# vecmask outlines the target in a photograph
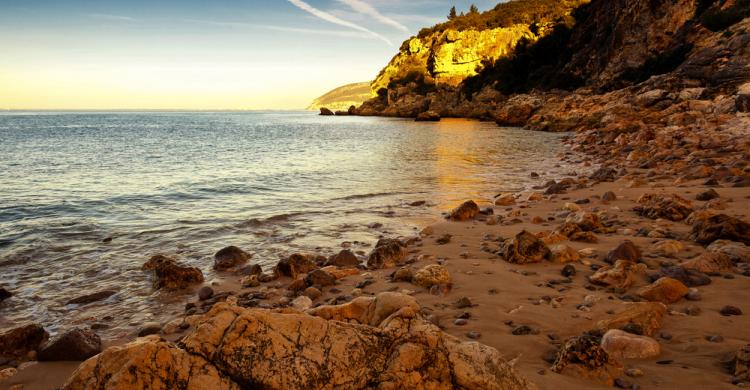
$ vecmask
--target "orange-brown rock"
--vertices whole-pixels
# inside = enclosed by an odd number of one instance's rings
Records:
[[[651,284],[640,289],[638,293],[642,298],[652,302],[659,302],[667,304],[675,303],[682,299],[689,291],[688,287],[678,280],[667,277],[662,277]]]
[[[626,260],[617,260],[613,266],[605,266],[596,271],[596,272],[588,278],[593,283],[606,286],[621,288],[628,288],[634,284],[638,279],[640,275],[644,273],[645,269],[645,265],[641,264],[637,264]]]
[[[734,267],[731,259],[726,254],[718,252],[706,252],[695,258],[681,263],[680,266],[686,269],[693,269],[707,274],[731,271]]]
[[[632,303],[623,303],[624,309],[620,312],[613,315],[612,317],[601,320],[596,323],[596,328],[601,330],[620,329],[634,325],[639,328],[644,335],[653,336],[662,326],[663,322],[663,318],[666,312],[666,305],[656,302],[634,302]]]

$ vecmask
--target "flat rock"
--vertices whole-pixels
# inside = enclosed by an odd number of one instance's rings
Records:
[[[686,269],[695,270],[707,274],[725,272],[733,270],[734,266],[731,259],[725,254],[717,252],[706,252],[695,258],[683,262],[679,265]]]
[[[653,219],[661,218],[673,221],[680,221],[685,219],[693,212],[693,208],[691,202],[675,194],[656,194],[652,193],[642,195],[637,201],[640,205],[633,209],[643,216]]]
[[[723,214],[718,214],[703,218],[699,218],[693,223],[690,238],[696,242],[703,245],[708,245],[717,240],[726,240],[740,242],[746,245],[750,245],[750,224],[734,217]]]
[[[80,328],[75,328],[52,340],[40,350],[38,356],[40,361],[82,361],[91,357],[102,351],[102,345],[100,337],[94,332],[88,329]]]
[[[679,281],[675,279],[667,277],[662,277],[654,282],[650,285],[646,286],[639,290],[638,295],[647,300],[653,302],[660,302],[666,304],[676,303],[689,293],[689,288]]]
[[[678,280],[688,287],[697,287],[707,285],[711,283],[711,278],[707,275],[697,270],[684,268],[680,266],[672,266],[670,267],[666,267],[661,269],[655,273],[650,275],[651,280],[655,281],[663,277],[669,277]]]
[[[617,260],[614,265],[602,267],[589,277],[589,281],[595,284],[625,289],[630,287],[638,280],[640,275],[644,273],[645,269],[645,265],[641,264],[637,264],[626,260]]]
[[[602,338],[601,347],[612,357],[620,359],[646,359],[659,356],[661,352],[660,345],[657,341],[650,337],[637,335],[616,329],[611,329],[606,332]]]
[[[648,336],[653,336],[662,327],[664,315],[666,314],[666,305],[656,302],[633,302],[631,303],[623,303],[624,309],[618,313],[609,318],[601,320],[596,323],[596,328],[601,330],[618,329],[622,329],[626,328],[630,325],[634,325],[641,329],[641,333]]]
[[[111,296],[118,292],[115,290],[105,290],[97,292],[80,296],[70,300],[65,304],[86,304],[90,303],[109,298]]]

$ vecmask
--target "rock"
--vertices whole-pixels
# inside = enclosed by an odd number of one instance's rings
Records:
[[[680,266],[664,267],[654,274],[650,275],[651,280],[654,281],[664,277],[669,277],[678,280],[688,287],[696,287],[711,284],[711,278],[699,271],[691,269],[686,269]]]
[[[738,351],[735,358],[734,376],[744,381],[750,381],[750,344],[747,344]]]
[[[49,335],[40,325],[34,324],[27,324],[6,331],[0,334],[0,361],[5,360],[25,360],[29,353],[36,350],[48,339]]]
[[[214,294],[214,290],[209,286],[204,286],[200,288],[198,292],[198,296],[200,301],[204,301],[211,298]]]
[[[0,382],[2,382],[12,377],[17,374],[18,370],[13,367],[9,367],[4,369],[0,369]],[[11,387],[10,390],[16,390]]]
[[[419,307],[412,297],[391,293],[382,293],[375,297],[361,297],[341,306],[322,306],[308,311],[312,315],[242,308],[223,303],[216,304],[196,325],[195,329],[177,345],[150,338],[111,348],[81,365],[63,388],[67,390],[90,388],[172,388],[171,384],[181,384],[180,389],[239,389],[240,385],[268,389],[285,389],[364,388],[376,383],[380,388],[470,388],[519,390],[536,388],[512,369],[496,349],[474,342],[463,342],[442,332],[419,315]]]
[[[696,288],[689,288],[688,292],[685,296],[686,299],[690,301],[700,301],[702,298],[700,291]]]
[[[627,289],[635,283],[639,275],[645,271],[645,265],[641,264],[636,264],[630,261],[624,260],[617,260],[613,266],[605,266],[596,271],[596,272],[588,278],[591,283],[612,287]]]
[[[742,310],[740,308],[733,306],[728,305],[723,307],[720,310],[720,314],[724,316],[738,316],[743,314]]]
[[[576,275],[576,271],[575,267],[571,264],[566,264],[561,271],[561,275],[568,278]]]
[[[440,245],[445,245],[449,243],[452,237],[452,235],[450,234],[446,234],[436,239],[436,241],[435,242]]]
[[[143,270],[152,270],[155,276],[154,283],[154,288],[158,289],[163,288],[173,290],[187,288],[190,284],[202,283],[204,280],[202,272],[198,268],[181,266],[173,259],[163,255],[155,255],[150,258],[148,262],[143,265]]]
[[[618,200],[617,199],[617,197],[615,193],[611,191],[607,191],[601,196],[601,200],[605,201],[609,201],[609,202]]]
[[[100,337],[91,330],[80,328],[75,328],[52,340],[39,351],[38,357],[40,361],[83,361],[99,353],[102,349],[102,345]]]
[[[436,285],[447,285],[451,284],[451,277],[446,267],[436,264],[431,264],[422,268],[415,273],[412,279],[412,283],[418,286],[429,288]]]
[[[550,250],[543,241],[525,230],[518,233],[514,238],[506,240],[501,246],[499,254],[507,261],[511,263],[518,264],[537,263],[542,261],[550,255]]]
[[[726,255],[722,253],[710,252],[706,252],[696,258],[680,263],[680,266],[686,269],[696,270],[700,272],[708,274],[715,273],[725,272],[733,270],[733,264],[730,258]]]
[[[618,260],[626,260],[631,262],[636,263],[641,259],[641,251],[633,242],[629,240],[625,240],[619,245],[614,249],[608,253],[604,261],[610,264],[614,264]]]
[[[143,324],[139,330],[137,334],[138,337],[143,337],[160,333],[162,327],[160,323],[156,322],[148,322]]]
[[[659,356],[661,352],[660,345],[656,340],[647,336],[636,335],[616,329],[611,329],[606,332],[602,338],[601,347],[612,357],[619,359],[646,359]]]
[[[675,279],[667,277],[663,277],[654,282],[650,285],[646,286],[639,290],[638,295],[647,300],[653,302],[661,302],[667,304],[675,303],[682,299],[689,291],[688,287],[679,281]]]
[[[577,232],[570,235],[569,239],[572,241],[579,242],[592,243],[596,243],[599,241],[598,240],[597,236],[593,233],[589,231],[584,231],[582,232]]]
[[[738,92],[735,101],[735,107],[738,112],[742,112],[746,113],[750,112],[750,83],[745,83],[738,88]]]
[[[652,245],[652,251],[657,254],[667,257],[674,257],[682,251],[684,250],[684,246],[681,242],[674,240],[661,240]]]
[[[557,244],[549,247],[550,251],[549,260],[555,263],[561,264],[565,264],[578,261],[580,258],[580,254],[574,249],[567,245],[563,244]]]
[[[721,253],[727,255],[730,259],[732,261],[736,263],[746,263],[750,262],[750,246],[737,242],[726,240],[716,240],[706,247],[709,252],[716,253]]]
[[[260,286],[260,281],[258,275],[248,275],[250,276],[246,276],[241,279],[240,283],[243,288],[252,288]]]
[[[108,298],[118,292],[115,290],[104,290],[93,293],[84,295],[71,299],[65,304],[86,304],[94,302]]]
[[[238,274],[240,275],[249,276],[257,276],[263,273],[261,265],[255,264],[251,264],[253,265],[249,265],[242,267],[238,270]]]
[[[533,330],[529,326],[525,325],[521,325],[513,328],[511,332],[514,335],[526,335],[531,334]]]
[[[406,257],[408,253],[406,248],[398,239],[382,239],[377,242],[376,246],[369,255],[367,262],[367,267],[371,269],[389,268],[393,267],[398,263],[403,261]]]
[[[617,177],[617,173],[615,169],[608,167],[602,167],[593,173],[589,178],[592,180],[600,182],[610,182],[614,181]]]
[[[414,121],[440,121],[441,118],[439,114],[433,111],[426,111],[417,115],[417,116]]]
[[[506,193],[501,195],[496,198],[494,204],[497,206],[507,206],[515,204],[515,199],[514,194],[510,193]]]
[[[572,214],[566,218],[566,223],[572,223],[578,228],[570,231],[565,235],[569,237],[574,233],[581,231],[587,232],[599,230],[602,226],[599,216],[597,214],[589,212],[578,212]]]
[[[586,334],[574,337],[567,340],[558,353],[551,369],[554,372],[573,377],[591,380],[610,387],[614,384],[615,378],[619,376],[622,371],[621,365],[617,362],[609,357],[608,353],[600,346],[596,337]]]
[[[317,268],[318,267],[314,255],[302,253],[296,253],[289,256],[289,257],[278,262],[274,269],[274,273],[280,276],[290,277],[296,279],[301,274],[307,273]]]
[[[314,301],[321,297],[322,296],[322,292],[318,289],[314,287],[308,287],[303,291],[303,295],[309,298],[313,301]]]
[[[708,245],[717,240],[726,240],[740,242],[746,245],[750,245],[750,224],[736,218],[723,214],[718,214],[706,218],[702,218],[695,221],[692,227],[690,238],[700,244],[704,245]]]
[[[322,287],[334,285],[336,280],[335,276],[327,272],[320,269],[318,269],[311,272],[305,277],[305,281],[308,286],[315,286]]]
[[[292,300],[291,305],[294,309],[301,311],[305,311],[309,309],[312,305],[312,299],[304,295],[302,295]]]
[[[326,265],[330,265],[342,267],[354,267],[359,266],[361,262],[357,256],[350,250],[345,249],[336,254],[330,257],[326,263]]]
[[[215,253],[214,258],[214,269],[221,271],[224,271],[242,264],[248,260],[253,256],[234,246],[228,246]]]
[[[336,280],[344,278],[348,276],[357,275],[361,272],[358,268],[341,268],[334,266],[327,266],[320,269],[320,270],[325,272],[333,276]]]
[[[325,116],[333,116],[334,114],[334,112],[329,109],[324,107],[320,107],[320,114],[318,115]]]
[[[662,327],[663,322],[663,318],[666,313],[666,305],[656,302],[632,302],[630,303],[623,303],[625,309],[610,318],[602,320],[596,323],[596,328],[600,330],[618,329],[622,330],[630,325],[634,325],[638,327],[643,335],[652,336]]]
[[[696,200],[703,201],[707,201],[718,198],[721,196],[713,189],[709,189],[707,190],[702,192],[696,195]]]
[[[465,297],[461,297],[456,303],[456,307],[460,309],[473,307],[474,305],[470,299],[471,298]]]
[[[409,268],[403,267],[394,272],[392,279],[393,282],[411,282],[413,278],[413,273],[411,269]]]
[[[13,294],[4,288],[0,287],[0,302],[1,302],[11,297],[12,295]]]
[[[652,219],[661,218],[673,221],[679,221],[683,220],[693,212],[692,204],[687,200],[675,194],[652,194],[643,194],[638,200],[638,203],[642,205],[633,209],[641,215]]]
[[[480,210],[477,204],[472,200],[468,200],[457,207],[450,212],[448,218],[454,221],[465,221],[473,219],[479,214]]]

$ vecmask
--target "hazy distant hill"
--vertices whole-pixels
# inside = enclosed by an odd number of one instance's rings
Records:
[[[321,107],[325,107],[334,110],[346,110],[352,105],[358,106],[372,97],[370,86],[370,82],[359,82],[345,85],[334,89],[314,100],[307,109],[312,110],[316,110]]]

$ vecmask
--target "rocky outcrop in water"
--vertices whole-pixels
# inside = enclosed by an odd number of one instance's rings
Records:
[[[276,311],[242,308],[226,303],[217,304],[199,320],[194,331],[186,336],[177,344],[162,341],[154,335],[122,346],[109,348],[101,354],[83,363],[66,383],[63,389],[126,388],[218,389],[256,388],[275,389],[321,389],[326,388],[361,389],[375,387],[382,389],[407,388],[462,389],[532,389],[537,388],[518,374],[496,349],[473,342],[463,342],[442,332],[435,326],[422,318],[415,300],[409,296],[392,293],[381,293],[376,297],[360,298],[345,305],[319,307],[306,314],[291,310]]]

